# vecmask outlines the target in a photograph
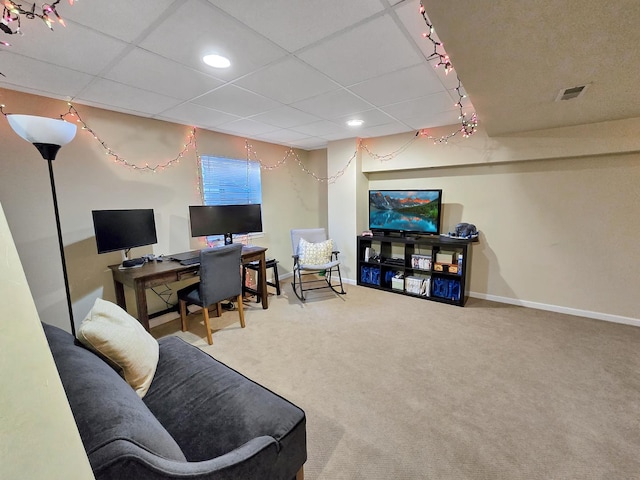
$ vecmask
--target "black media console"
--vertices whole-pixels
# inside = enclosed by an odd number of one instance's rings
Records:
[[[419,236],[415,237],[374,235],[374,236],[357,236],[358,274],[357,284],[364,286],[427,299],[464,307],[468,291],[467,284],[471,262],[471,243],[478,242],[477,238],[469,239],[453,238],[441,236]]]

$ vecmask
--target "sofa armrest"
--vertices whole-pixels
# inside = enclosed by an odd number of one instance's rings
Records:
[[[119,480],[133,478],[137,480],[165,480],[169,478],[178,478],[188,480],[262,480],[268,478],[277,478],[272,470],[277,458],[277,446],[274,439],[266,436],[253,439],[238,448],[219,457],[209,460],[197,462],[185,462],[166,459],[153,454],[128,441],[126,445],[112,443],[95,452],[92,466],[97,480]]]

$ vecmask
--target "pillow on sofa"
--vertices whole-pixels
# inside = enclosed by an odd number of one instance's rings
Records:
[[[333,247],[333,243],[331,239],[329,239],[323,242],[315,243],[309,242],[302,238],[300,238],[298,247],[299,263],[303,265],[323,265],[331,261],[331,256]]]
[[[159,348],[157,340],[151,336],[137,320],[116,304],[97,298],[93,307],[81,324],[77,336],[79,341],[91,350],[99,354],[118,369],[125,380],[136,392],[140,398],[144,397],[152,381],[157,367],[159,355]]]

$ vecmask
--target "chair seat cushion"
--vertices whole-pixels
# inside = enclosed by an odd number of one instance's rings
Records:
[[[193,304],[197,305],[202,306],[202,301],[200,295],[200,286],[199,282],[178,290],[177,294],[178,300],[183,300],[187,302],[187,304]]]
[[[299,263],[297,267],[301,270],[327,270],[340,264],[340,261],[336,260],[329,262],[321,265],[307,264]]]

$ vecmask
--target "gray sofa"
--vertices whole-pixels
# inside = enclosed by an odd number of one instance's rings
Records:
[[[306,456],[306,419],[303,411],[283,398],[252,381],[177,337],[166,337],[159,340],[159,361],[153,382],[142,400],[116,371],[98,356],[84,347],[70,334],[54,326],[42,324],[94,474],[97,480],[155,479],[236,480],[300,479]]]

